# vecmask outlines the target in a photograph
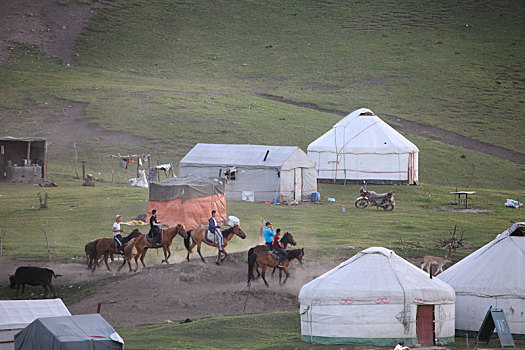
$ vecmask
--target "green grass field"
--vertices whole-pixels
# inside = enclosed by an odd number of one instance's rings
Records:
[[[107,180],[111,178],[110,154],[145,153],[176,164],[196,142],[245,143],[300,146],[303,150],[341,117],[264,98],[259,93],[278,95],[293,101],[350,112],[359,107],[446,129],[481,141],[525,152],[524,130],[525,3],[517,1],[375,1],[213,1],[124,0],[102,2],[87,29],[78,39],[74,54],[80,64],[70,66],[31,47],[13,43],[10,60],[0,68],[0,135],[42,136],[29,106],[44,113],[41,122],[51,124],[59,121],[63,107],[72,101],[87,103],[85,118],[103,128],[153,140],[152,144],[133,143],[119,149],[98,140],[77,140],[79,159],[87,161],[87,171]],[[259,203],[228,202],[228,214],[240,217],[248,239],[232,241],[232,250],[245,250],[257,242],[261,219],[269,219],[276,225],[290,231],[312,259],[342,259],[368,246],[386,246],[404,257],[446,254],[435,242],[446,237],[457,224],[470,247],[452,254],[456,261],[486,243],[516,221],[525,221],[523,211],[503,207],[506,198],[525,199],[525,166],[446,144],[430,137],[405,135],[420,148],[420,186],[369,186],[379,192],[395,189],[397,206],[391,214],[375,209],[358,210],[352,207],[360,186],[320,185],[323,205],[275,206]],[[65,262],[82,260],[84,244],[94,238],[110,235],[110,227],[116,212],[130,219],[147,210],[148,190],[98,182],[94,188],[83,187],[73,177],[73,149],[49,156],[49,177],[60,185],[56,188],[41,188],[20,184],[0,184],[0,225],[4,258],[15,260],[47,260],[47,249],[42,231],[47,219],[52,260]],[[298,313],[286,312],[201,319],[188,325],[164,324],[119,329],[129,348],[201,348],[318,349],[299,340]],[[451,212],[452,190],[465,188],[470,183],[473,207],[490,211],[478,213]],[[60,291],[69,304],[97,291],[98,284],[67,287]],[[38,192],[49,193],[48,209],[39,209]],[[121,170],[121,181],[134,177],[134,170]],[[12,292],[1,284],[0,297],[8,298]],[[174,243],[175,255],[182,256],[181,240]],[[216,329],[228,330],[228,337],[217,339]],[[454,348],[465,348],[464,340],[458,339]],[[329,196],[337,200],[330,205],[325,201]],[[274,325],[283,331],[276,336]],[[423,246],[416,249],[406,242]]]

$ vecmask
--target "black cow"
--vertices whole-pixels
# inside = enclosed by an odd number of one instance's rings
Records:
[[[16,287],[17,288],[16,297],[18,297],[20,286],[22,286],[22,295],[25,289],[25,283],[33,286],[41,285],[44,289],[46,296],[48,292],[47,287],[48,285],[56,298],[56,294],[52,285],[52,278],[61,276],[54,273],[54,271],[46,268],[35,267],[29,266],[21,266],[23,267],[18,267],[14,275],[9,275],[10,283],[10,287],[14,289]]]

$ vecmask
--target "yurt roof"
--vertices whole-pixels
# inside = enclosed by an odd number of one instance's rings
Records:
[[[30,300],[0,300],[0,330],[23,328],[36,319],[42,317],[66,316],[71,315],[61,299],[58,298],[54,299]]]
[[[180,162],[180,165],[205,166],[226,166],[255,167],[259,168],[264,167],[280,168],[296,152],[302,153],[293,159],[300,164],[297,166],[311,167],[315,167],[315,163],[298,147],[294,146],[279,146],[239,144],[216,144],[198,143],[192,148]]]
[[[453,287],[458,295],[468,295],[511,298],[522,298],[525,294],[525,273],[518,273],[517,269],[525,267],[525,222],[518,222],[500,234],[493,240],[441,273],[437,277]]]
[[[337,123],[331,129],[314,141],[308,147],[308,152],[314,151],[321,152],[346,153],[366,153],[379,154],[402,153],[419,152],[418,148],[410,141],[377,116],[370,110],[365,108],[361,108],[349,114]]]
[[[455,303],[455,292],[448,284],[436,279],[430,279],[427,273],[397,255],[391,250],[380,247],[371,247],[360,252],[331,270],[303,286],[298,297],[301,303],[310,304],[316,300],[321,300],[322,305],[331,304],[338,305],[342,300],[354,304],[409,303],[427,304],[448,303]]]

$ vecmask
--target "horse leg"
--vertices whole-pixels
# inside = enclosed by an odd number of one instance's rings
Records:
[[[107,252],[104,252],[104,261],[106,266],[109,272],[110,270],[111,272],[108,262],[108,255],[110,255],[105,253]]]
[[[167,247],[163,246],[163,248],[165,259],[161,262],[166,262],[169,266],[169,262],[168,260],[171,255],[170,247],[169,246]]]
[[[269,284],[267,282],[265,278],[266,266],[267,265],[263,265],[262,267],[261,265],[262,273],[261,271],[261,276],[267,288],[268,286],[269,288]]]
[[[202,261],[202,262],[206,263],[206,262],[201,253],[201,244],[200,241],[197,245],[197,251]]]
[[[138,249],[140,248],[137,248],[137,252],[134,258],[136,266],[134,271],[136,272],[138,269],[138,259],[142,252],[143,251]]]
[[[187,257],[186,256],[187,261],[190,261],[189,257],[192,252],[192,250],[195,246],[197,244],[195,240],[192,237],[192,242],[190,246],[187,250],[188,250]]]
[[[289,277],[290,275],[290,273],[288,272],[286,267],[285,267],[281,269],[280,270],[280,283],[281,285],[281,280],[282,272],[284,272],[286,276],[286,277],[282,283],[282,285],[284,285]]]
[[[274,267],[272,271],[271,277],[273,278],[275,272],[277,268],[278,267]]]
[[[228,256],[228,254],[224,248],[223,246],[223,251],[222,251],[224,255],[224,256],[220,262],[222,263]],[[220,250],[219,251],[220,253]]]
[[[146,266],[144,262],[145,254],[146,256],[147,249],[144,249],[144,250],[141,255],[140,258],[140,260],[143,266],[143,268],[146,268]]]

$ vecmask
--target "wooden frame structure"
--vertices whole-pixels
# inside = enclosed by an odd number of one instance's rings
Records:
[[[38,137],[18,138],[8,136],[4,137],[0,137],[0,181],[25,182],[31,182],[43,180],[47,180],[47,139]]]

